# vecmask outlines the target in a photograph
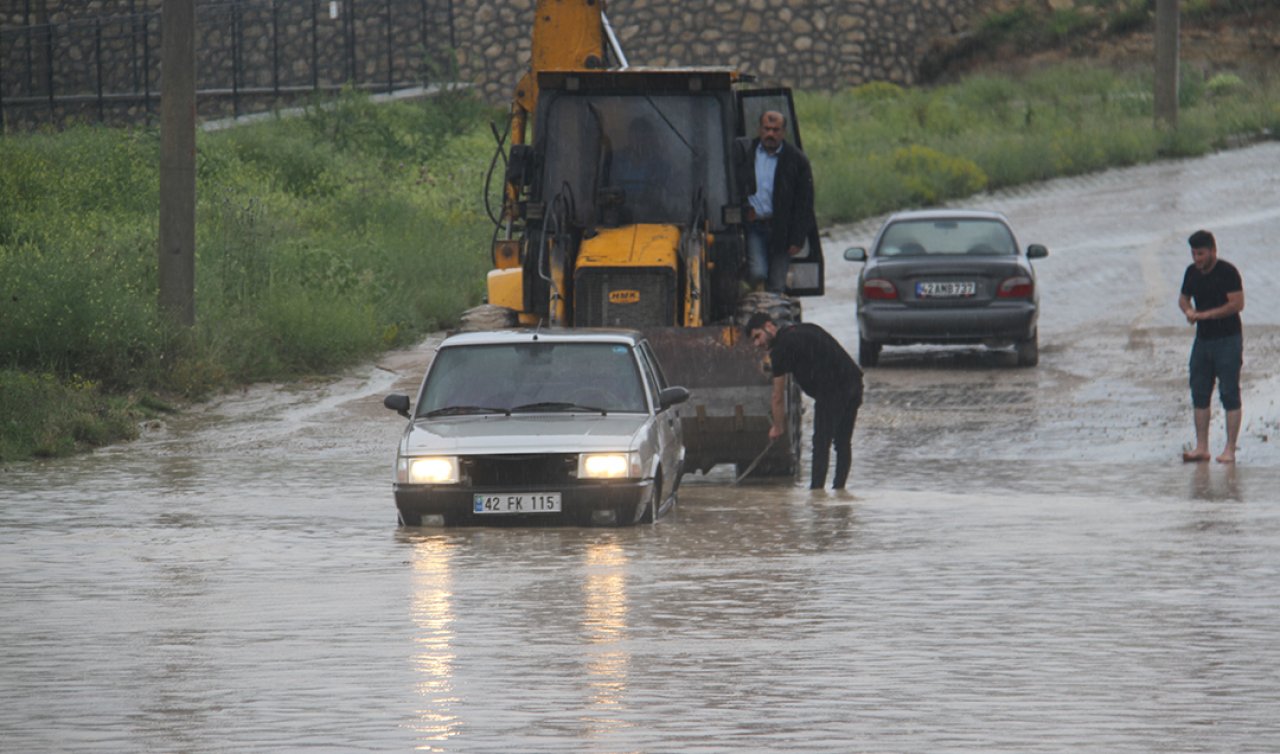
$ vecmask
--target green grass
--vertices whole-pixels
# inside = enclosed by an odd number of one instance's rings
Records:
[[[135,397],[103,391],[99,385],[78,377],[0,368],[0,460],[22,458],[63,456],[81,449],[136,437],[138,417],[155,410],[137,403]]]
[[[796,96],[805,147],[815,167],[817,213],[821,225],[847,222],[901,208],[927,206],[979,192],[1167,158],[1200,155],[1225,146],[1241,136],[1280,135],[1280,82],[1248,81],[1235,74],[1214,76],[1206,81],[1198,71],[1184,68],[1178,129],[1157,128],[1153,118],[1150,73],[1119,71],[1083,64],[1067,64],[1041,70],[1021,77],[973,76],[958,84],[909,90],[878,82],[836,94],[805,93]]]
[[[156,406],[156,395],[178,403],[238,384],[328,372],[447,326],[483,296],[492,229],[480,196],[493,148],[488,122],[503,115],[464,96],[377,107],[353,94],[300,117],[199,135],[197,169],[196,328],[174,330],[157,314],[158,142],[156,131],[82,127],[59,133],[0,137],[0,461],[66,453],[134,436],[136,423]],[[1280,133],[1280,94],[1276,83],[1187,71],[1182,88],[1182,109],[1177,131],[1153,126],[1150,76],[1072,64],[1016,78],[976,76],[956,85],[916,90],[875,83],[837,94],[799,93],[797,100],[806,147],[814,166],[820,223],[849,222],[903,207],[931,205],[987,190],[1164,158],[1204,154],[1243,134]]]
[[[197,164],[196,327],[188,333],[172,329],[157,313],[158,133],[81,127],[57,134],[10,135],[0,139],[0,403],[0,461],[67,452],[132,436],[133,424],[118,417],[144,415],[139,396],[166,395],[188,400],[236,384],[326,372],[453,323],[460,312],[482,298],[491,228],[481,202],[481,188],[493,145],[487,122],[502,114],[463,96],[383,107],[351,94],[329,107],[313,107],[307,116],[199,135]]]

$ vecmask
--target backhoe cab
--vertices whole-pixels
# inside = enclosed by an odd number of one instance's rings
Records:
[[[733,91],[738,75],[730,71],[634,70],[545,72],[538,76],[537,128],[532,145],[513,146],[507,176],[521,194],[514,213],[516,225],[523,225],[518,274],[514,270],[516,253],[497,254],[498,274],[490,279],[490,301],[552,324],[579,326],[696,326],[733,319],[742,297],[745,250],[742,221],[754,170],[748,149],[754,123],[765,109],[791,110],[789,93],[784,90],[745,93]],[[805,253],[792,262],[788,294],[821,295],[824,263],[816,231]],[[789,142],[798,143],[791,118]],[[520,280],[519,295],[510,281]]]

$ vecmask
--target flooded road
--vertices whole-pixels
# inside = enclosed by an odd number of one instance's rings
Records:
[[[965,202],[1008,213],[1023,244],[1044,242],[1040,366],[1017,370],[1012,355],[973,349],[887,349],[867,379],[867,403],[859,419],[850,495],[768,483],[733,486],[729,469],[686,478],[677,512],[655,525],[626,529],[396,529],[389,477],[401,420],[381,407],[381,396],[417,382],[430,342],[330,383],[284,389],[257,387],[150,430],[138,442],[79,458],[16,465],[0,470],[0,749],[7,751],[247,752],[295,750],[485,752],[1280,752],[1280,357],[1280,143],[1200,159],[1113,172]],[[1175,307],[1190,231],[1203,226],[1217,233],[1222,256],[1240,267],[1247,292],[1244,421],[1238,466],[1181,464],[1178,453],[1192,435],[1184,368],[1192,334]],[[831,231],[828,296],[804,302],[806,314],[856,351],[852,291],[858,265],[837,261],[843,246],[869,243],[875,223]],[[1212,445],[1221,449],[1222,421],[1215,407]]]

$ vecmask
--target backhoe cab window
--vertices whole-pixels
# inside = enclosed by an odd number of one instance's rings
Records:
[[[617,96],[559,94],[541,115],[539,138],[543,140],[545,153],[542,198],[552,212],[558,195],[573,208],[573,223],[578,226],[617,225],[637,223],[687,223],[693,214],[695,193],[702,189],[704,206],[716,221],[717,209],[729,201],[725,138],[720,103],[715,97],[683,95]]]

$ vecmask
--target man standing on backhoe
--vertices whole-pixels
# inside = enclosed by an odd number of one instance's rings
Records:
[[[799,148],[784,141],[786,119],[779,111],[767,111],[760,117],[758,138],[752,141],[749,154],[754,158],[753,182],[749,192],[746,232],[748,272],[748,282],[758,289],[761,285],[770,292],[783,293],[786,289],[788,268],[791,258],[800,254],[811,231],[815,225],[813,177],[809,161]]]

